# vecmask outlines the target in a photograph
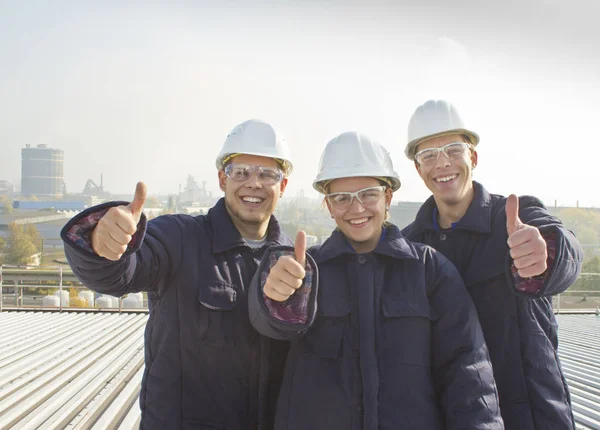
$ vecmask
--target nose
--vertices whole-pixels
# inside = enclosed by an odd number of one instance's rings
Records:
[[[245,187],[250,188],[259,188],[263,187],[258,177],[258,172],[256,171],[252,172],[251,176],[248,178],[244,184]]]
[[[364,212],[366,210],[362,203],[359,201],[357,197],[353,197],[352,201],[348,210],[351,212],[356,213]]]
[[[451,165],[450,157],[447,155],[445,151],[441,151],[441,154],[438,155],[438,158],[436,162],[436,167],[440,168],[447,167]]]

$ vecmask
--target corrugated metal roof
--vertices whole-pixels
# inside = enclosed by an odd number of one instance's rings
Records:
[[[18,312],[0,313],[0,429],[12,428],[17,429],[132,429],[139,425],[140,412],[137,400],[143,371],[143,333],[148,314],[85,313],[81,312]]]
[[[574,414],[580,429],[600,429],[600,317],[595,315],[559,315],[559,353],[564,373],[568,381],[571,393]]]
[[[138,313],[32,312],[0,312],[0,429],[133,429],[139,426],[140,413],[138,399],[143,369],[143,334],[148,315]],[[574,411],[579,429],[600,429],[600,317],[593,315],[559,315],[560,331],[560,357],[571,389]]]

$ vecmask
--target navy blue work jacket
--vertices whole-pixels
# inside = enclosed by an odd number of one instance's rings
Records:
[[[440,231],[433,222],[435,203],[433,197],[429,198],[420,209],[414,222],[402,230],[407,238],[430,245],[445,255],[458,269],[475,304],[491,357],[500,399],[502,416],[507,430],[571,430],[575,427],[570,405],[570,397],[557,354],[557,324],[553,311],[550,296],[565,291],[579,275],[583,258],[582,248],[572,233],[565,229],[560,220],[548,213],[541,201],[529,195],[519,198],[519,215],[522,222],[538,227],[543,236],[553,236],[556,244],[556,255],[540,291],[535,294],[526,294],[516,289],[511,271],[512,261],[509,254],[505,207],[506,197],[488,193],[479,183],[474,182],[475,192],[474,199],[463,218],[451,229]]]
[[[242,238],[232,222],[222,199],[204,216],[173,215],[161,216],[148,222],[145,230],[145,217],[140,224],[136,235],[144,235],[140,245],[130,250],[117,262],[111,262],[74,244],[65,233],[89,214],[120,203],[111,203],[98,206],[83,212],[68,223],[61,233],[65,244],[66,254],[74,272],[84,285],[97,292],[118,296],[131,292],[147,291],[150,310],[145,336],[145,369],[140,396],[142,415],[141,428],[161,430],[172,429],[225,429],[229,430],[272,429],[275,403],[288,345],[259,335],[251,326],[248,315],[247,291],[265,247],[254,252]],[[269,246],[292,244],[283,234],[276,220],[271,216],[267,238]]]
[[[275,318],[266,305],[262,287],[273,259],[266,253],[251,285],[249,300],[251,321],[258,331],[273,338],[292,340],[277,408],[275,430],[412,430],[503,429],[489,356],[473,304],[457,271],[448,260],[431,248],[405,240],[397,227],[390,225],[375,250],[365,254],[356,254],[338,230],[320,247],[310,248],[307,262],[319,275],[312,278],[306,324],[296,324]],[[267,252],[281,252],[282,248],[274,248]]]

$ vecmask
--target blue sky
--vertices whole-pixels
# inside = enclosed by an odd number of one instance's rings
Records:
[[[445,98],[457,105],[468,126],[480,134],[479,163],[474,175],[493,193],[535,194],[549,204],[600,206],[596,175],[600,149],[596,126],[600,112],[600,27],[593,20],[600,15],[600,3],[591,0],[498,2],[468,0],[453,2],[421,1],[417,7],[382,1],[232,1],[155,2],[151,7],[141,2],[0,2],[0,146],[0,178],[20,182],[20,149],[26,145],[44,144],[65,150],[65,179],[69,192],[80,192],[89,177],[98,182],[103,173],[105,187],[115,193],[133,193],[136,181],[145,180],[151,193],[176,192],[189,173],[218,193],[214,160],[230,128],[249,118],[262,118],[274,124],[291,143],[295,164],[288,191],[293,196],[301,189],[310,191],[321,150],[329,139],[346,130],[359,130],[374,137],[387,147],[403,182],[395,200],[423,200],[429,195],[411,163],[403,155],[407,123],[414,109],[429,98]]]

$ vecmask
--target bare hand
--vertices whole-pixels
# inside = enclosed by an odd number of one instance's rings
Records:
[[[99,221],[97,225],[93,230],[91,240],[93,249],[95,253],[109,260],[115,261],[119,260],[126,250],[128,245],[132,239],[133,234],[137,231],[137,225],[140,219],[145,201],[147,192],[146,185],[142,182],[138,182],[133,200],[129,205],[111,207]]]
[[[547,251],[546,242],[537,228],[526,224],[522,223],[518,215],[519,209],[519,201],[516,195],[512,194],[507,199],[506,205],[508,244],[513,262],[518,271],[519,276],[526,278],[539,275],[545,272],[547,267]]]
[[[278,302],[282,302],[286,300],[291,296],[302,286],[303,280],[306,274],[305,270],[306,252],[306,235],[304,231],[300,231],[297,235],[294,248],[294,257],[290,256],[283,256],[279,258],[277,262],[271,269],[264,286],[264,292],[267,297]]]

